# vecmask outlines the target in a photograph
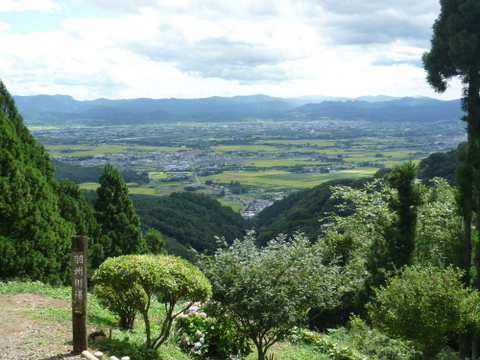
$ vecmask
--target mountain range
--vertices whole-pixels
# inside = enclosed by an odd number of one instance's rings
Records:
[[[294,119],[308,121],[326,119],[389,121],[442,121],[459,119],[463,114],[460,100],[445,101],[424,97],[411,97],[397,98],[385,96],[366,96],[354,99],[319,96],[311,96],[291,98],[282,98],[260,95],[225,97],[214,97],[194,99],[158,99],[142,98],[123,100],[102,99],[79,101],[67,95],[37,95],[35,96],[14,96],[16,104],[28,125],[39,125],[52,123],[118,125],[122,124],[196,122],[221,122],[242,121],[250,119],[279,120],[290,120]]]

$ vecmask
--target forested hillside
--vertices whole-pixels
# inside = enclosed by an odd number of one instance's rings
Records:
[[[336,200],[331,199],[331,186],[340,185],[351,186],[357,188],[362,186],[369,178],[356,180],[354,179],[345,179],[328,181],[313,188],[304,190],[290,195],[285,199],[278,201],[258,214],[255,219],[255,225],[258,233],[257,240],[260,245],[264,245],[271,239],[282,233],[290,236],[297,232],[302,232],[312,241],[316,240],[320,234],[320,221],[324,218],[331,212],[335,210]]]
[[[192,260],[191,247],[199,252],[208,251],[211,255],[217,247],[215,236],[224,237],[229,244],[236,238],[241,238],[245,235],[245,231],[251,226],[249,221],[243,218],[240,214],[233,211],[230,207],[222,206],[218,201],[207,196],[188,192],[176,193],[166,197],[160,197],[136,195],[132,196],[134,206],[141,219],[143,226],[154,228],[171,239],[166,241],[166,248],[169,252]]]
[[[59,181],[65,179],[69,179],[75,183],[80,184],[86,182],[98,182],[102,172],[102,166],[86,167],[62,162],[55,159],[51,159],[51,163],[55,166],[55,171],[54,177]],[[148,173],[141,173],[131,170],[122,170],[121,174],[126,183],[131,183],[144,184],[149,182]]]
[[[441,177],[447,180],[452,185],[456,185],[456,170],[462,163],[462,159],[464,156],[466,143],[461,143],[457,148],[443,153],[434,153],[421,161],[418,168],[418,178],[423,181],[427,181],[436,177]]]

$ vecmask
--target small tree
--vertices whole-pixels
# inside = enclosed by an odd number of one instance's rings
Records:
[[[165,248],[165,241],[163,237],[163,234],[157,230],[153,228],[150,228],[146,233],[144,236],[145,241],[147,247],[149,251],[150,252],[154,254],[166,254],[167,250]]]
[[[460,279],[463,273],[452,268],[418,267],[406,267],[400,275],[387,279],[387,286],[375,289],[376,297],[373,303],[368,306],[373,325],[391,336],[412,342],[418,350],[422,352],[425,359],[434,359],[446,341],[446,333],[451,332],[461,333],[466,331],[466,327],[474,322],[476,309],[478,305],[478,293],[464,287]]]
[[[196,301],[205,301],[211,294],[211,288],[208,281],[198,268],[187,261],[173,256],[161,255],[127,255],[114,258],[109,258],[97,269],[92,279],[96,285],[96,293],[103,305],[120,317],[119,310],[123,312],[124,320],[131,320],[131,311],[135,310],[141,314],[145,323],[147,348],[157,349],[166,341],[170,333],[174,319]],[[152,335],[152,327],[150,315],[151,303],[155,299],[164,305],[164,316],[158,325],[160,330],[157,336]],[[184,305],[180,311],[175,311],[175,307],[179,301],[187,298],[190,302]]]
[[[142,236],[140,225],[140,219],[136,213],[131,200],[128,196],[128,188],[118,169],[111,164],[107,163],[99,180],[100,186],[97,190],[98,197],[94,204],[95,214],[98,222],[101,226],[101,234],[95,254],[101,254],[104,258],[99,258],[95,257],[92,261],[92,266],[96,269],[105,258],[123,255],[134,254],[139,254],[147,252],[145,241]]]
[[[297,233],[291,240],[282,236],[270,241],[262,250],[256,247],[253,234],[249,233],[242,241],[237,240],[228,248],[218,250],[214,257],[201,256],[201,268],[212,283],[213,301],[219,313],[230,318],[235,324],[237,331],[252,340],[257,350],[259,360],[265,359],[267,351],[270,347],[290,334],[295,326],[301,325],[306,319],[306,314],[311,307],[326,309],[336,306],[349,283],[342,274],[339,266],[332,264],[326,265],[322,264],[321,251],[304,236]]]

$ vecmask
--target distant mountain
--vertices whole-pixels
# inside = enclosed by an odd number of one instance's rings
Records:
[[[428,98],[413,98],[407,97],[401,99],[382,102],[353,101],[339,102],[324,102],[317,104],[309,104],[299,107],[294,110],[297,114],[302,114],[305,119],[325,118],[349,120],[393,121],[436,121],[455,120],[460,118],[463,114],[460,100],[444,101]]]
[[[118,100],[99,99],[86,101],[78,101],[67,95],[14,96],[16,104],[28,124],[73,123],[112,125],[140,123],[152,124],[157,123],[196,122],[225,122],[240,121],[253,118],[275,120],[302,119],[306,120],[331,119],[357,120],[364,119],[375,121],[431,121],[459,119],[462,115],[460,100],[444,101],[423,97],[413,97],[397,98],[385,96],[364,96],[356,99],[338,98],[322,96],[311,96],[292,98],[279,98],[258,94],[260,95],[225,97],[216,97],[193,99],[153,99],[145,98]]]
[[[354,99],[360,101],[375,102],[383,102],[400,99],[402,99],[398,97],[394,97],[382,95],[379,95],[375,96],[361,96]]]

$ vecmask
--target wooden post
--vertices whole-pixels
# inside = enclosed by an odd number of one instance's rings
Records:
[[[71,238],[72,242],[72,315],[73,337],[73,352],[80,353],[87,349],[87,322],[86,324],[87,315],[87,237],[81,236],[77,236]]]

